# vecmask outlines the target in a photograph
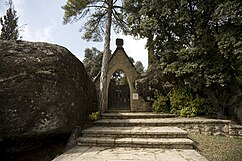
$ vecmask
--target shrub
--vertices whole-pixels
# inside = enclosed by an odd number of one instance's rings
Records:
[[[156,97],[156,99],[153,104],[152,107],[153,112],[158,112],[156,113],[162,112],[169,113],[170,111],[170,109],[168,105],[167,106],[167,101],[169,100],[166,96],[160,95]]]
[[[178,87],[176,87],[172,89],[169,94],[168,93],[170,99],[171,105],[171,113],[173,113],[179,115],[180,115],[180,111],[187,106],[188,102],[190,101],[192,96],[191,96],[190,92],[186,92],[188,91],[184,88]],[[187,111],[185,108],[183,111]]]
[[[169,94],[169,96],[171,104],[171,113],[172,113],[185,117],[193,117],[202,114],[207,114],[206,110],[208,105],[206,99],[203,98],[198,95],[196,95],[194,96],[187,88],[181,87],[175,87]]]
[[[89,115],[89,119],[92,121],[95,121],[99,119],[100,117],[100,112],[91,112],[93,113]]]
[[[179,87],[179,86],[172,89],[167,96],[165,96],[161,94],[157,91],[156,90],[154,94],[156,99],[152,105],[152,108],[153,112],[158,112],[171,113],[184,117],[192,117],[200,115],[210,115],[212,112],[208,103],[207,99],[203,98],[197,94],[195,94],[185,87]]]

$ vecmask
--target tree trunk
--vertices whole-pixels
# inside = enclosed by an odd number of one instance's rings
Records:
[[[106,21],[105,36],[104,49],[102,63],[101,73],[100,80],[100,86],[99,109],[100,113],[103,113],[104,111],[105,106],[107,106],[107,103],[105,97],[106,97],[107,81],[107,76],[108,60],[108,56],[110,52],[110,42],[111,32],[112,16],[113,0],[107,0],[108,6],[107,20]]]

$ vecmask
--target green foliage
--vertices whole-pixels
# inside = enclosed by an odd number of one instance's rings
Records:
[[[171,113],[174,113],[180,115],[180,110],[181,110],[187,106],[189,101],[190,101],[192,97],[191,93],[188,93],[186,89],[184,88],[175,88],[169,93],[169,97],[171,102]]]
[[[91,48],[86,48],[85,50],[85,54],[84,58],[83,63],[88,74],[89,74],[90,78],[94,79],[100,71],[101,69],[102,64],[103,52],[102,52],[97,49],[93,47],[93,48],[89,49]],[[107,56],[110,57],[110,56],[111,55]]]
[[[135,69],[136,69],[139,74],[140,72],[140,74],[144,72],[144,67],[141,61],[137,61],[135,64]]]
[[[62,8],[64,11],[63,24],[71,23],[76,22],[80,20],[83,20],[84,24],[80,30],[81,32],[84,31],[82,38],[89,41],[89,40],[98,41],[103,41],[103,37],[106,33],[105,34],[106,25],[108,17],[109,7],[111,7],[111,12],[112,25],[114,25],[115,31],[118,32],[125,29],[126,27],[126,23],[124,23],[123,18],[121,13],[122,5],[116,1],[111,0],[107,1],[99,0],[92,1],[88,0],[67,0],[67,2]]]
[[[207,100],[201,97],[197,94],[193,94],[188,88],[184,87],[174,87],[169,93],[167,96],[163,96],[162,94],[158,95],[152,106],[153,111],[156,112],[160,112],[171,113],[184,117],[192,117],[200,115],[210,115],[209,106]]]
[[[95,121],[99,119],[100,117],[100,112],[93,112],[93,113],[89,115],[89,119],[92,121]]]
[[[170,112],[169,106],[167,104],[168,99],[167,97],[162,95],[158,95],[156,98],[156,99],[152,105],[152,111],[157,113],[161,112],[168,113]]]
[[[68,0],[66,4],[61,8],[65,10],[64,11],[63,24],[71,23],[79,21],[80,19],[84,19],[86,16],[87,18],[90,13],[91,17],[87,19],[87,20],[84,24],[84,26],[79,30],[81,31],[85,30],[85,32],[82,37],[83,39],[97,41],[102,41],[102,35],[104,34],[105,22],[105,17],[107,5],[103,1],[99,1],[79,0]]]
[[[242,31],[241,27],[242,21],[242,2],[238,0],[216,0],[212,1],[208,0],[199,1],[195,0],[184,1],[170,0],[155,1],[141,0],[126,0],[124,6],[129,9],[126,13],[126,20],[130,26],[129,34],[139,37],[146,37],[149,54],[153,54],[153,56],[149,55],[150,62],[159,63],[161,73],[172,80],[173,84],[181,86],[187,86],[190,90],[195,91],[206,97],[210,97],[209,99],[217,113],[224,114],[221,108],[225,108],[229,102],[220,103],[221,98],[216,92],[226,90],[231,91],[230,88],[234,88],[236,79],[240,82],[242,58]],[[189,100],[191,96],[179,96]],[[183,113],[187,113],[187,109],[183,109]],[[175,102],[178,103],[177,108],[180,109],[179,102]],[[191,113],[196,113],[194,109]]]
[[[14,10],[14,6],[12,0],[9,0],[7,3],[7,4],[9,7],[6,12],[6,13],[7,14],[0,18],[0,22],[2,27],[1,30],[0,39],[5,40],[17,40],[19,37],[19,28],[17,22],[18,24],[18,19],[16,10]]]
[[[181,87],[175,87],[169,94],[169,95],[171,106],[171,113],[177,114],[181,116],[193,117],[199,115],[203,115],[208,114],[207,108],[208,110],[208,105],[206,99],[203,98],[196,94],[197,95],[192,94],[187,88]]]
[[[238,76],[236,78],[237,83],[240,85],[242,85],[242,67],[241,65]]]
[[[195,99],[190,99],[190,100],[186,105],[186,106],[182,108],[180,112],[180,116],[186,116],[190,117],[190,116],[192,117],[206,113],[205,112],[205,108],[204,108],[206,105],[206,100],[202,98],[197,95]]]

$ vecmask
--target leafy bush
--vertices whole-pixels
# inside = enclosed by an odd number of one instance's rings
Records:
[[[188,116],[192,117],[196,116],[200,114],[204,114],[205,113],[205,109],[204,108],[206,103],[205,99],[204,99],[199,96],[197,94],[195,99],[191,99],[187,104],[187,106],[181,109],[180,112],[180,116]]]
[[[156,97],[156,99],[153,104],[152,107],[153,112],[158,112],[156,113],[162,112],[169,113],[170,111],[170,109],[168,105],[167,106],[167,101],[169,100],[168,98],[162,95],[160,95]]]
[[[170,99],[171,105],[171,113],[173,113],[179,115],[180,115],[180,113],[181,109],[183,113],[184,113],[189,110],[187,109],[183,109],[187,107],[188,103],[191,99],[192,97],[191,93],[187,91],[187,89],[179,87],[179,88],[177,87],[175,88],[172,89],[174,90],[171,90],[169,94],[168,93]]]
[[[95,121],[99,119],[100,117],[100,112],[93,112],[93,113],[89,115],[89,119],[92,121]]]
[[[153,104],[152,106],[153,112],[160,112],[171,113],[184,117],[192,117],[200,115],[209,115],[211,112],[210,107],[209,109],[208,101],[197,94],[195,94],[189,90],[190,89],[185,87],[181,87],[177,86],[179,87],[175,87],[167,94],[169,95],[165,96],[156,91],[155,93],[156,97],[156,99]]]
[[[169,96],[171,104],[171,113],[177,114],[184,117],[193,117],[202,114],[207,114],[207,103],[206,99],[203,98],[198,95],[196,95],[194,96],[187,88],[181,87],[176,87],[170,92]]]

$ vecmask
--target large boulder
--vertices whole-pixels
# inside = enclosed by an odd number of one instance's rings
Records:
[[[97,104],[95,87],[88,76],[82,63],[69,51],[65,48],[60,46],[51,44],[38,42],[14,41],[0,41],[0,140],[4,140],[13,138],[38,136],[39,137],[49,135],[56,135],[69,133],[78,126],[80,126],[87,120],[90,113],[97,110]]]

